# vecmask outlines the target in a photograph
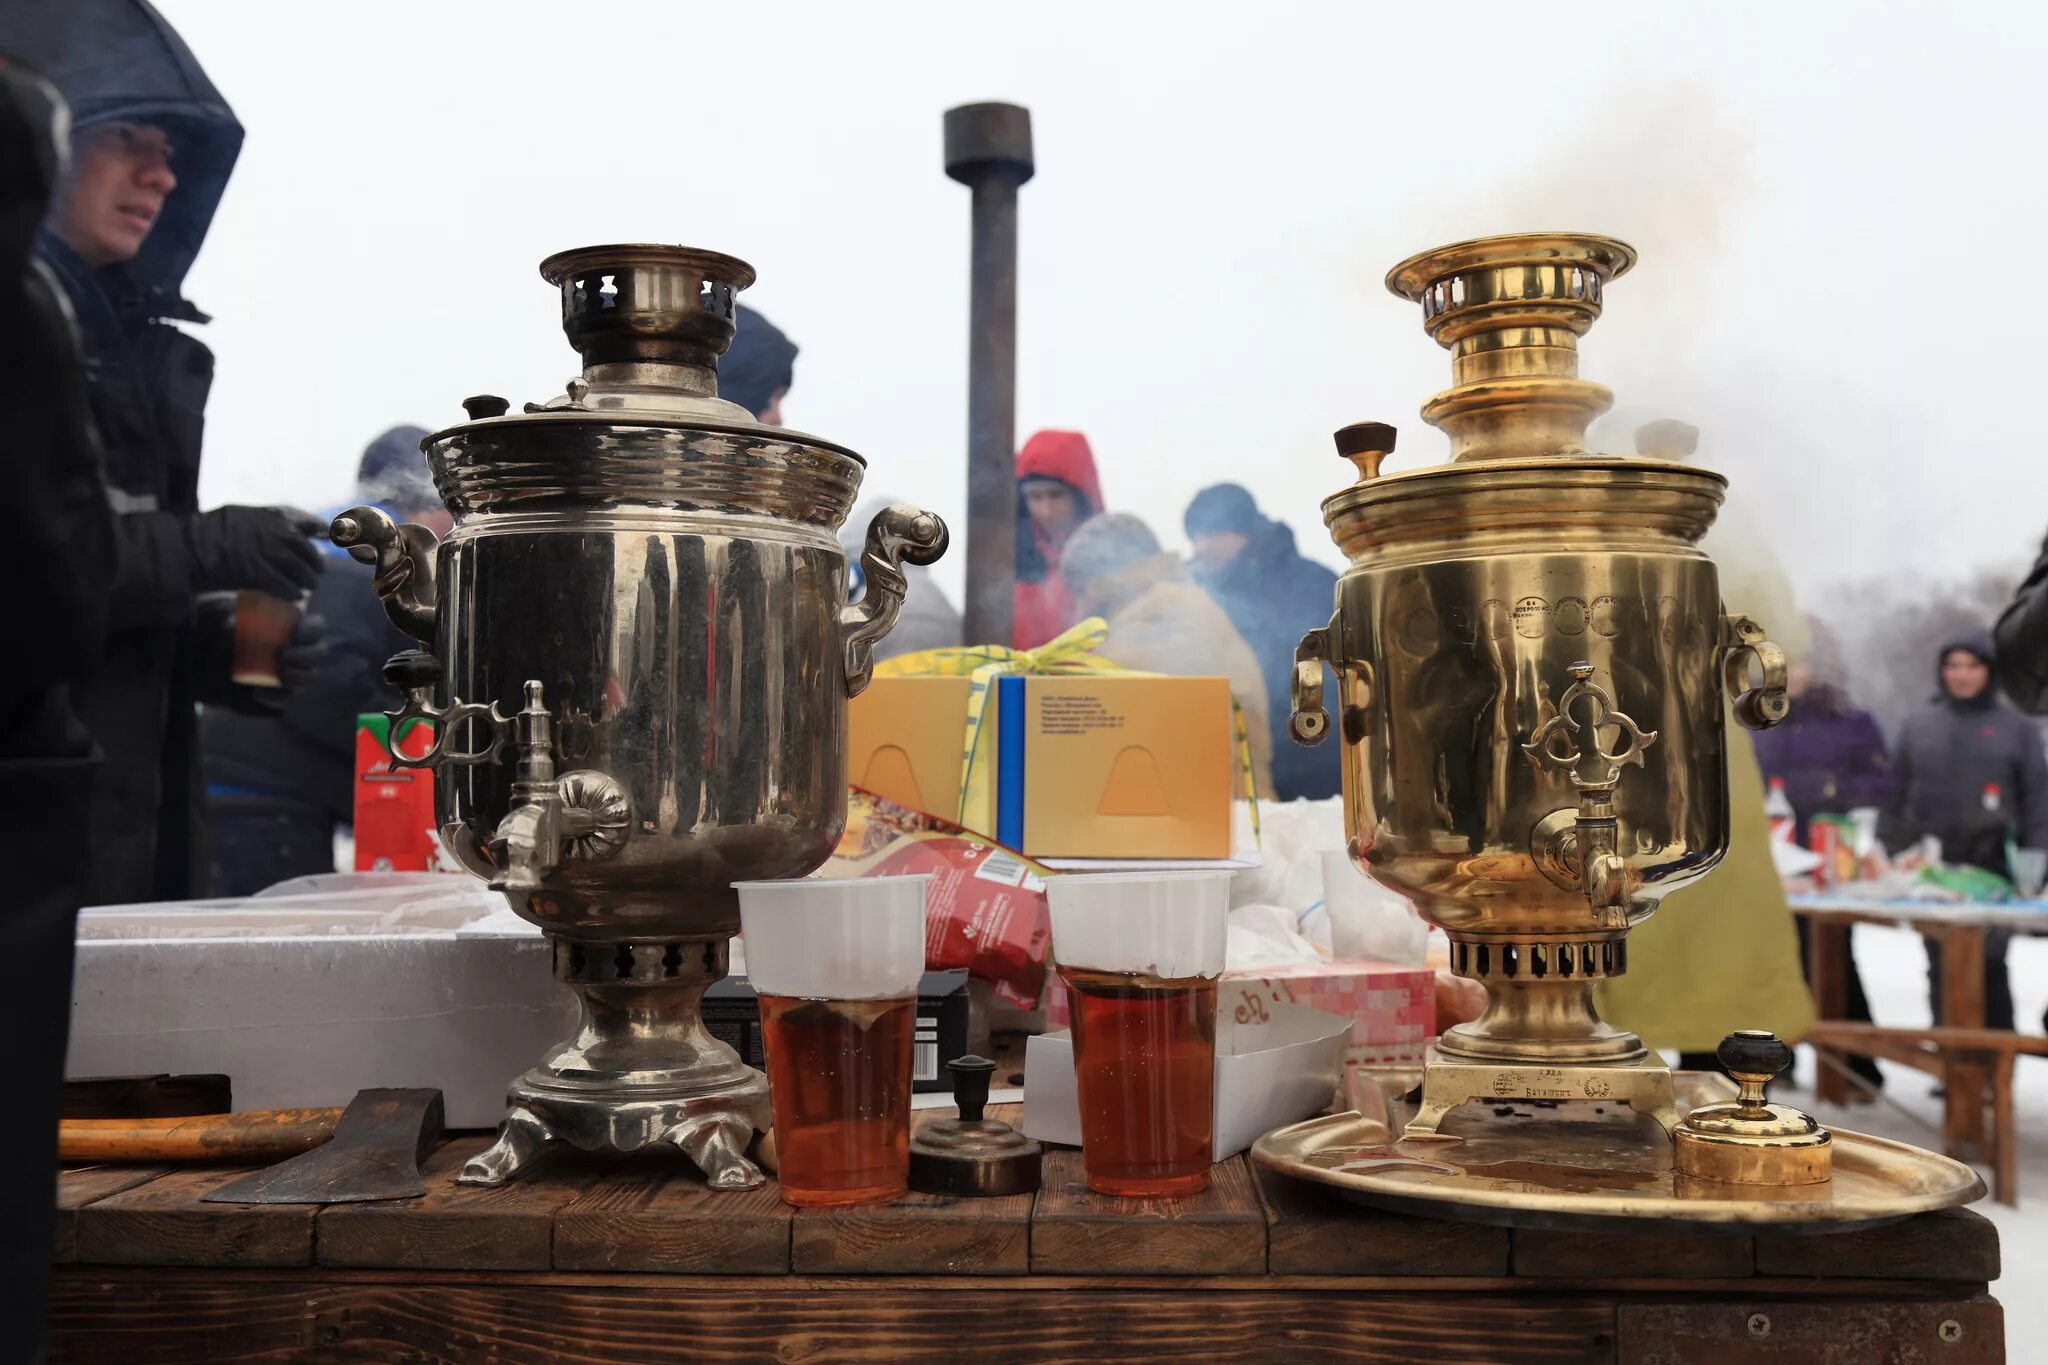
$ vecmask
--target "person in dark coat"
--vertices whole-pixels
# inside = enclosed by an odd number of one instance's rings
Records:
[[[1328,624],[1334,604],[1337,573],[1299,554],[1291,528],[1262,514],[1252,494],[1239,484],[1223,483],[1201,490],[1186,509],[1183,526],[1192,544],[1191,567],[1196,579],[1218,602],[1258,657],[1269,701],[1274,795],[1281,800],[1328,798],[1340,788],[1340,746],[1303,747],[1292,742],[1288,728],[1296,647],[1305,632]],[[1326,677],[1324,705],[1331,707]]]
[[[327,665],[287,697],[279,714],[251,714],[209,707],[201,723],[211,822],[214,895],[249,896],[289,878],[333,871],[335,831],[354,822],[356,719],[365,712],[395,711],[402,698],[383,680],[382,667],[392,655],[417,645],[391,623],[372,587],[375,569],[328,545],[321,577],[304,610],[324,620]],[[398,426],[383,433],[367,447],[359,465],[356,496],[349,505],[370,504],[445,537],[453,521],[434,489],[421,445],[429,433],[417,426]]]
[[[87,905],[201,895],[208,879],[195,704],[259,707],[269,704],[256,690],[232,685],[232,598],[216,596],[250,589],[296,599],[318,579],[320,558],[293,519],[277,509],[233,506],[200,512],[197,491],[204,408],[214,369],[210,350],[178,325],[207,321],[180,293],[239,153],[242,128],[176,33],[144,0],[78,0],[28,8],[5,31],[9,47],[50,76],[72,106],[74,134],[69,168],[36,249],[61,284],[83,339],[88,391],[115,518],[118,562],[104,663],[73,695],[104,757],[93,788],[94,855],[87,868]],[[288,684],[319,667],[318,622],[309,617],[279,662]]]
[[[757,311],[737,304],[734,339],[718,363],[719,396],[744,408],[758,420],[769,425],[783,425],[779,405],[793,383],[793,367],[800,348]]]
[[[11,795],[0,828],[0,864],[7,868],[8,892],[0,917],[0,1008],[10,1046],[8,1120],[0,1129],[0,1359],[39,1360],[55,1215],[58,1125],[69,1020],[76,913],[83,897],[82,871],[96,854],[89,785],[99,756],[72,703],[71,690],[99,664],[114,573],[114,530],[90,422],[78,341],[57,281],[30,253],[59,174],[64,104],[53,85],[0,55],[0,331],[9,360],[0,370],[0,410],[6,413],[10,524],[0,557],[6,580],[19,586],[9,608],[10,658],[0,674],[0,786]]]
[[[1788,671],[1789,713],[1776,727],[1751,734],[1751,740],[1764,779],[1781,782],[1796,819],[1794,842],[1806,848],[1811,819],[1823,815],[1844,815],[1861,807],[1885,811],[1895,800],[1897,784],[1881,729],[1871,714],[1853,706],[1842,681],[1846,674],[1838,642],[1821,621],[1807,617],[1812,644],[1807,657],[1794,663]],[[1846,959],[1845,1019],[1872,1022],[1871,1009],[1852,948]],[[1874,1058],[1851,1056],[1850,1068],[1873,1089],[1883,1087],[1883,1076]],[[1800,938],[1801,966],[1806,967],[1808,944],[1803,933]]]
[[[2048,849],[2048,763],[2039,729],[2002,700],[1995,684],[1998,660],[1989,635],[1974,631],[1947,642],[1938,653],[1938,692],[1907,720],[1894,747],[1899,793],[1879,829],[1887,848],[1897,851],[1930,834],[1941,840],[1943,861],[1976,866],[2007,877],[2007,841],[2024,848]],[[1986,934],[1985,1023],[1992,1028],[2013,1028],[2013,1003],[2004,959],[2010,935],[1994,932]],[[1930,982],[1936,1020],[1941,1018],[1938,950],[1930,943]]]

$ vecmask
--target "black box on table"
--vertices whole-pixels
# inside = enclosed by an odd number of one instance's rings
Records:
[[[970,1027],[970,1002],[967,970],[926,971],[920,979],[913,1049],[913,1089],[918,1092],[951,1091],[950,1078],[942,1063],[967,1053]],[[758,1068],[765,1066],[756,993],[745,977],[727,977],[708,988],[702,1000],[702,1016],[709,1032],[735,1049],[745,1063]]]

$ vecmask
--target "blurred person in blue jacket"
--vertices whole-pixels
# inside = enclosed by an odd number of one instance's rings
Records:
[[[1282,800],[1328,798],[1339,793],[1341,746],[1329,744],[1311,748],[1293,743],[1288,729],[1296,646],[1307,631],[1328,625],[1334,606],[1337,573],[1299,554],[1291,528],[1262,514],[1252,494],[1241,485],[1225,482],[1200,491],[1186,509],[1183,526],[1192,546],[1190,565],[1195,580],[1215,599],[1257,658],[1270,707],[1267,717],[1275,798]],[[1324,706],[1332,705],[1325,678]]]
[[[326,544],[320,579],[304,607],[307,615],[322,618],[328,650],[326,665],[286,697],[281,712],[258,716],[208,708],[201,728],[212,826],[214,893],[229,896],[251,895],[288,878],[335,870],[334,840],[337,829],[353,824],[356,720],[361,713],[396,710],[401,698],[383,681],[382,668],[391,655],[417,645],[390,623],[372,587],[375,569]],[[362,455],[353,505],[367,503],[445,536],[453,521],[434,489],[420,444],[429,433],[416,426],[397,426],[375,438]]]

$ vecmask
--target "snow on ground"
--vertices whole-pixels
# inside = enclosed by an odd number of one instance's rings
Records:
[[[2048,1341],[2048,1138],[2048,1058],[2021,1057],[2016,1071],[2016,1107],[2021,1134],[2020,1207],[2011,1209],[1987,1197],[1972,1207],[1997,1223],[2001,1236],[2002,1278],[1991,1287],[2005,1312],[2009,1358],[2013,1361],[2048,1360],[2048,1349],[2026,1345]],[[1803,1049],[1797,1071],[1801,1085],[1783,1087],[1783,1102],[1810,1110],[1825,1124],[1891,1137],[1939,1151],[1942,1102],[1932,1094],[1936,1078],[1885,1062],[1885,1101],[1842,1108],[1815,1103],[1810,1090],[1813,1056]],[[1926,1024],[1930,1017],[1922,939],[1909,930],[1858,925],[1854,931],[1855,953],[1878,1022],[1896,1025]],[[2009,958],[2019,1027],[2025,1032],[2041,1033],[2044,1007],[2048,1007],[2048,938],[2014,938]],[[1978,1167],[1989,1184],[1990,1168]]]

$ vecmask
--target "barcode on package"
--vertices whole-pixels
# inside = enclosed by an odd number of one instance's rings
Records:
[[[977,878],[1013,887],[1023,885],[1030,870],[1021,859],[1000,851],[992,850],[974,873]]]
[[[913,1081],[937,1080],[939,1074],[939,1065],[937,1033],[938,1019],[934,1016],[918,1016],[915,1021],[913,1060]]]

